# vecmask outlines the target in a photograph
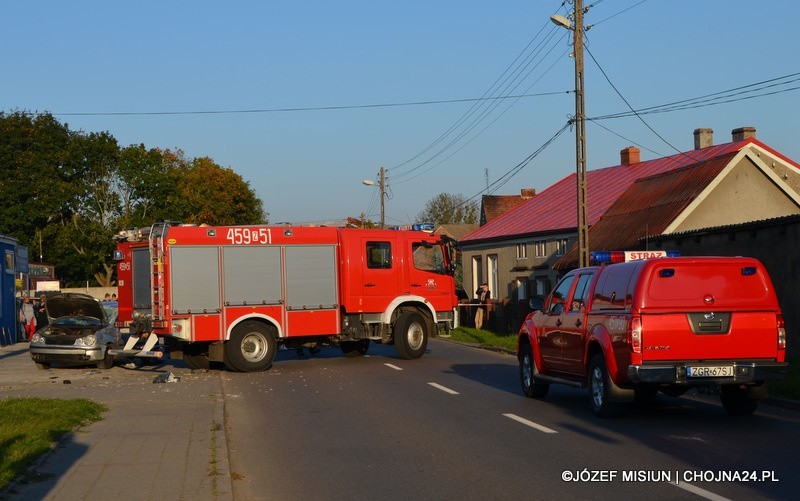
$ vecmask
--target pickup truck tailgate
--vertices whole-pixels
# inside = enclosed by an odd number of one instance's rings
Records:
[[[689,360],[776,359],[778,355],[778,342],[777,321],[775,312],[744,311],[730,312],[707,312],[642,314],[642,356],[644,361]]]

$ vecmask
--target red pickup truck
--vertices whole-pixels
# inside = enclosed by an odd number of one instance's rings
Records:
[[[545,301],[542,309],[529,314],[519,331],[517,351],[521,385],[526,396],[544,399],[552,382],[588,389],[592,408],[597,415],[607,417],[619,415],[628,401],[651,402],[659,390],[670,396],[677,396],[695,386],[718,386],[723,407],[731,415],[754,413],[760,400],[767,397],[767,380],[783,378],[789,368],[785,362],[786,336],[783,319],[771,281],[762,264],[755,259],[738,257],[676,257],[633,261],[605,266],[574,269],[563,277]]]

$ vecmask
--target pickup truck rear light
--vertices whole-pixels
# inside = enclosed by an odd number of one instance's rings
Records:
[[[777,314],[777,323],[778,345],[778,350],[786,350],[786,335],[784,318],[781,314]]]
[[[632,316],[630,322],[628,330],[628,341],[631,348],[630,348],[633,353],[641,353],[642,349],[642,331],[641,316]]]

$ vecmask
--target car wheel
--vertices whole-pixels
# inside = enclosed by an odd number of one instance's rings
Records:
[[[348,357],[358,357],[366,355],[369,347],[369,341],[367,338],[362,340],[354,341],[343,341],[340,343],[340,347],[344,355]]]
[[[40,370],[47,370],[51,368],[51,363],[35,362],[36,368]]]
[[[239,372],[254,372],[266,370],[271,366],[277,350],[277,344],[275,338],[266,325],[257,321],[246,321],[236,327],[224,347],[226,358],[225,363],[227,367]]]
[[[547,394],[549,390],[549,383],[536,382],[535,376],[539,373],[532,355],[531,346],[527,343],[523,345],[519,359],[519,371],[520,381],[523,392],[527,397],[534,398],[544,398]]]
[[[595,354],[590,362],[589,369],[589,382],[588,387],[591,406],[595,414],[601,417],[614,417],[619,416],[622,412],[622,408],[618,403],[614,403],[609,400],[610,378],[606,367],[605,360],[602,354]]]
[[[110,344],[106,346],[104,353],[104,358],[100,361],[96,363],[96,368],[103,370],[107,370],[112,368],[114,364],[114,356],[107,351],[114,349],[116,345]]]
[[[407,311],[402,314],[395,324],[394,329],[394,337],[395,347],[401,359],[413,359],[420,358],[424,353],[426,349],[428,337],[427,323],[421,314],[411,311]]]
[[[759,400],[755,399],[751,399],[747,397],[747,390],[734,385],[723,385],[720,389],[720,398],[723,406],[727,413],[732,416],[749,415],[753,414],[759,405]]]

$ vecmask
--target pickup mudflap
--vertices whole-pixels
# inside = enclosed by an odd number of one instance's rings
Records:
[[[704,362],[681,362],[670,364],[648,365],[633,365],[628,367],[628,380],[634,383],[662,383],[696,385],[703,385],[713,383],[731,384],[756,382],[783,379],[788,372],[788,362],[747,362],[719,361],[714,363]]]
[[[158,341],[158,336],[151,334],[147,339],[143,347],[141,348],[134,348],[139,338],[134,336],[129,337],[124,348],[109,350],[106,352],[116,357],[129,357],[152,358],[162,358],[164,355],[162,351],[153,351],[152,349]]]

